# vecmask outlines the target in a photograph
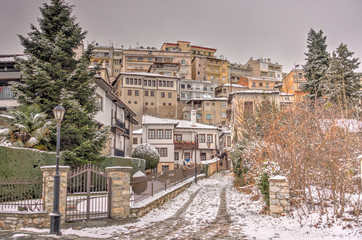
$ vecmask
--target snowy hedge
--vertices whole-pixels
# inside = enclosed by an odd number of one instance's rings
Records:
[[[144,143],[137,146],[132,155],[132,157],[139,158],[146,160],[146,165],[145,169],[152,169],[157,167],[160,157],[158,152],[155,148],[155,147],[147,143]]]
[[[119,166],[130,166],[132,167],[131,176],[135,173],[139,171],[144,172],[145,170],[146,162],[144,159],[127,157],[118,157],[112,156],[114,157],[107,157],[105,161],[101,163],[101,168],[105,169],[106,167]]]

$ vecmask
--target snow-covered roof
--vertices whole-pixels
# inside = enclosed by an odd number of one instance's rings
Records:
[[[221,85],[218,87],[223,87],[221,86],[227,87],[232,86],[230,87],[242,88],[246,88],[248,87],[239,84],[235,84],[225,83]]]
[[[21,58],[22,59],[26,59],[27,57],[21,54],[11,54],[7,55],[0,55],[0,62],[15,62],[15,57]]]
[[[171,78],[178,79],[178,77],[163,75],[153,73],[143,72],[121,72],[120,75],[132,75],[143,76],[154,77]]]
[[[245,90],[241,91],[238,91],[231,93],[231,95],[236,94],[278,94],[281,92],[277,91],[273,91],[259,90]]]
[[[281,96],[294,96],[294,94],[286,93],[282,92],[278,94]]]
[[[142,120],[142,124],[162,124],[173,125],[177,125],[179,120],[170,119],[160,118],[152,116],[147,115],[143,115]]]
[[[186,129],[184,128],[191,129],[218,129],[218,128],[212,125],[202,124],[198,123],[194,124],[191,124],[191,121],[183,120],[179,120],[179,124],[176,127],[176,129]]]
[[[253,77],[245,77],[251,80],[262,81],[277,81],[277,79],[276,78],[266,77],[261,78]]]
[[[192,98],[191,100],[207,101],[227,101],[227,98],[217,98],[213,97],[210,95],[203,95],[204,98]]]
[[[133,135],[138,134],[142,134],[142,128],[138,129],[133,131]]]

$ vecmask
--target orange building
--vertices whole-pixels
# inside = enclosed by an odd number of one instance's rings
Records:
[[[306,83],[305,73],[304,75],[303,69],[300,65],[296,65],[296,66],[285,78],[284,76],[283,83],[282,92],[289,94],[294,94],[294,98],[296,102],[303,100],[303,98],[307,93],[302,90],[302,86]]]

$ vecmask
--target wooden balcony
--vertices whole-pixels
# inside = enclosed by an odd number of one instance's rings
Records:
[[[176,149],[197,149],[198,147],[198,143],[196,142],[174,142],[175,148]]]

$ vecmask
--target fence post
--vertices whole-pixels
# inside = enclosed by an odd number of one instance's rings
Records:
[[[283,213],[290,211],[290,204],[289,197],[290,199],[289,190],[289,185],[287,181],[287,178],[283,176],[274,176],[276,177],[269,178],[269,187],[270,209],[270,214],[274,217],[278,217]]]
[[[40,168],[43,173],[44,190],[43,193],[42,200],[44,204],[44,209],[47,213],[51,214],[53,210],[54,194],[54,177],[56,170],[56,166],[55,165],[51,166],[44,166]],[[67,178],[70,167],[68,166],[59,166],[60,183],[59,204],[59,211],[61,215],[61,223],[65,223],[65,216],[67,196]]]
[[[153,197],[154,193],[154,176],[152,176],[152,180],[151,183],[152,181],[151,188],[151,193]]]
[[[130,211],[130,173],[133,167],[124,167],[117,166],[113,167],[107,167],[105,170],[107,176],[111,178],[111,184],[110,188],[111,192],[111,218],[114,219],[126,218],[129,217]]]

